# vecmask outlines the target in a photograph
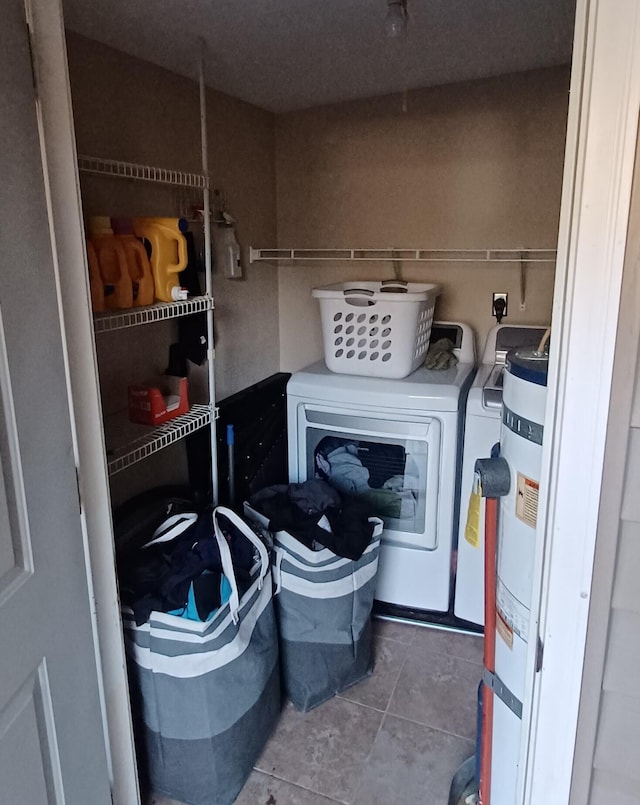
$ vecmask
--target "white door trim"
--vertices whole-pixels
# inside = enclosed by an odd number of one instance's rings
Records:
[[[543,466],[545,492],[540,509],[538,550],[532,611],[539,615],[533,622],[529,643],[530,695],[525,704],[523,735],[527,744],[519,780],[523,803],[566,803],[569,799],[584,659],[616,335],[640,105],[640,0],[578,0],[570,105],[554,299],[553,324]],[[538,632],[545,648],[541,673],[533,674]]]
[[[89,589],[93,592],[95,640],[98,667],[101,671],[101,692],[104,728],[110,763],[112,798],[115,805],[135,805],[140,802],[116,577],[108,481],[102,435],[102,423],[81,205],[61,0],[27,0],[31,27],[32,51],[37,81],[42,136],[51,214],[54,225],[54,246],[58,264],[61,308],[60,313],[67,356],[77,451],[78,475],[87,551]]]

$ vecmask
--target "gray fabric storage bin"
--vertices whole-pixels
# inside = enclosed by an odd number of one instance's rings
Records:
[[[374,598],[381,534],[384,526],[381,519],[373,517],[369,520],[375,524],[371,542],[359,560],[355,561],[338,556],[328,549],[310,550],[286,531],[273,532],[272,567],[274,596],[280,643],[280,660],[284,690],[296,708],[302,711],[310,710],[369,675],[373,671],[371,612]],[[245,502],[245,516],[259,527],[268,528],[268,520]]]
[[[232,586],[231,598],[206,622],[190,621],[171,614],[154,612],[147,623],[137,627],[131,613],[124,610],[123,615],[132,689],[142,723],[141,732],[138,736],[140,759],[146,767],[150,785],[154,790],[191,805],[231,805],[243,786],[274,727],[280,712],[280,682],[277,635],[267,551],[261,541],[241,519],[230,510],[218,506],[213,516],[224,571]],[[251,587],[238,599],[228,546],[216,523],[217,514],[223,514],[253,543],[260,557],[254,568]]]

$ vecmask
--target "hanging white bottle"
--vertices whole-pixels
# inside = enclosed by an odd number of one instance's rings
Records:
[[[235,232],[233,224],[233,219],[224,212],[224,223],[219,223],[216,228],[215,239],[215,247],[216,267],[222,270],[224,276],[229,279],[237,279],[242,278],[242,270],[240,248],[235,236]]]

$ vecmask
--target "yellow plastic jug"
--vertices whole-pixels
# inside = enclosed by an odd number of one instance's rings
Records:
[[[115,236],[122,245],[126,253],[128,272],[132,283],[133,297],[133,307],[139,307],[151,305],[154,301],[155,295],[155,285],[150,262],[145,248],[141,241],[134,235],[130,219],[122,218],[112,218],[111,223]]]
[[[93,216],[88,219],[88,239],[95,249],[98,265],[104,293],[104,304],[107,309],[113,309],[130,308],[133,303],[133,286],[129,275],[126,252],[122,244],[114,235],[110,225],[110,218],[102,216]]]
[[[88,239],[86,244],[87,252],[92,310],[95,312],[103,312],[105,308],[104,289],[97,255],[93,244]]]
[[[186,240],[180,229],[180,219],[174,218],[132,218],[133,231],[135,235],[148,241],[151,247],[150,261],[155,287],[155,296],[158,301],[169,302],[187,298],[187,291],[180,286],[178,275],[186,266],[188,261]]]

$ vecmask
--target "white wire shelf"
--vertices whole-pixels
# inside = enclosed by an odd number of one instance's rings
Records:
[[[206,311],[215,308],[214,301],[211,297],[201,296],[182,301],[167,303],[158,303],[144,308],[134,308],[112,312],[98,313],[94,314],[94,329],[96,333],[111,331],[167,320]]]
[[[525,263],[556,263],[556,250],[548,249],[488,249],[454,250],[438,249],[434,250],[420,249],[262,249],[250,247],[250,262],[271,261],[397,261],[430,262],[482,262]]]
[[[192,405],[189,412],[155,428],[151,428],[122,421],[122,414],[111,419],[119,419],[118,430],[130,434],[143,433],[132,439],[123,446],[111,451],[107,442],[107,456],[108,472],[111,476],[125,469],[210,424],[212,420],[212,415],[210,405]],[[110,423],[106,422],[107,432],[109,423],[114,430],[114,421]],[[219,414],[216,407],[214,418]]]
[[[209,187],[208,177],[203,174],[183,172],[139,164],[82,155],[78,157],[79,170],[83,172],[171,185],[204,189]]]

